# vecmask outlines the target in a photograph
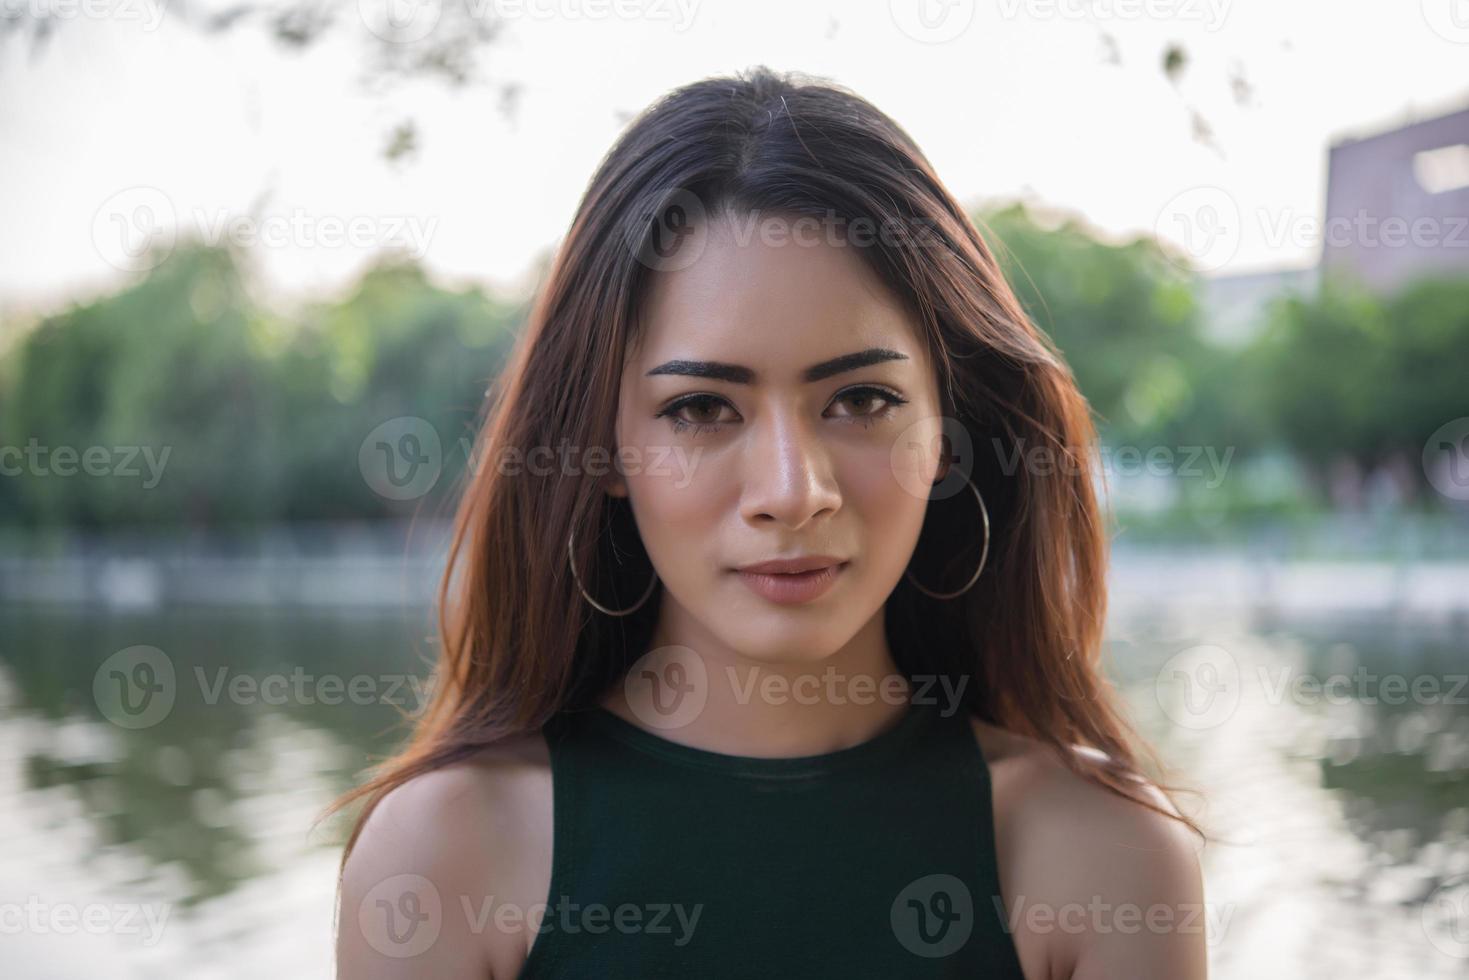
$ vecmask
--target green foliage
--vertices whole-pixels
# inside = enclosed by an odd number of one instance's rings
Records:
[[[1059,346],[1097,414],[1100,434],[1109,446],[1211,447],[1240,461],[1291,458],[1307,479],[1297,492],[1309,494],[1325,485],[1330,464],[1347,457],[1366,470],[1398,457],[1426,484],[1417,462],[1427,437],[1446,421],[1469,414],[1462,353],[1469,348],[1469,277],[1426,278],[1386,297],[1349,282],[1328,278],[1316,296],[1287,298],[1273,305],[1259,333],[1245,347],[1219,346],[1204,335],[1192,276],[1173,265],[1151,238],[1121,244],[1106,243],[1074,220],[1044,226],[1020,204],[979,216],[1007,277],[1029,315]],[[1227,493],[1208,493],[1209,508],[1235,499],[1239,513],[1262,504],[1237,486]],[[1293,506],[1277,494],[1269,507]]]
[[[174,523],[196,524],[389,515],[412,507],[374,495],[358,468],[358,448],[371,428],[393,416],[418,415],[434,425],[444,442],[445,471],[435,491],[446,490],[467,458],[457,441],[472,422],[489,379],[499,371],[512,338],[516,315],[474,291],[454,293],[435,288],[416,266],[388,262],[369,271],[345,302],[309,308],[298,322],[289,322],[253,304],[229,252],[192,245],[178,250],[145,279],[126,291],[46,320],[11,349],[0,369],[0,447],[37,447],[40,463],[22,462],[19,474],[0,477],[1,523],[99,525]],[[89,447],[108,456],[110,472],[99,476],[58,475],[57,449],[83,454]],[[138,475],[122,475],[127,452]]]
[[[1428,436],[1447,421],[1469,413],[1462,355],[1469,349],[1469,278],[1434,278],[1421,279],[1389,297],[1376,295],[1349,281],[1328,278],[1316,296],[1278,304],[1268,325],[1249,352],[1251,373],[1258,377],[1270,415],[1284,445],[1319,469],[1338,455],[1350,458],[1367,468],[1400,453],[1416,461]]]
[[[1057,343],[1096,413],[1101,433],[1109,442],[1135,444],[1198,440],[1202,417],[1220,409],[1212,382],[1221,354],[1206,344],[1190,278],[1173,266],[1153,241],[1142,238],[1120,246],[1103,242],[1071,219],[1056,228],[1042,227],[1022,205],[1013,205],[980,217],[1006,276],[1032,320]],[[1217,434],[1217,426],[1202,426]]]
[[[1277,431],[1300,456],[1318,466],[1342,451],[1363,448],[1363,441],[1377,441],[1369,431],[1380,424],[1380,407],[1370,395],[1386,377],[1386,359],[1391,338],[1381,305],[1368,293],[1352,288],[1329,286],[1313,299],[1291,298],[1275,307],[1269,323],[1250,353],[1262,381],[1261,387]]]

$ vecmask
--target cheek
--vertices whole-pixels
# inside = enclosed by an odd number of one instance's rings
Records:
[[[689,567],[703,558],[702,546],[715,540],[714,533],[728,505],[724,492],[732,485],[728,479],[721,479],[707,449],[670,439],[655,427],[638,426],[627,432],[628,440],[622,444],[622,464],[634,514],[645,545],[655,562],[665,568]]]
[[[846,461],[841,473],[844,504],[860,517],[864,538],[863,547],[868,557],[879,562],[905,564],[916,542],[927,507],[927,497],[917,495],[913,486],[923,486],[923,462],[919,460],[896,460],[885,446]],[[900,468],[899,463],[906,461],[909,469]]]
[[[662,537],[686,533],[706,527],[717,520],[718,506],[717,496],[702,486],[695,467],[692,479],[682,470],[678,461],[670,459],[667,473],[659,471],[629,476],[628,481],[635,511],[644,534]]]

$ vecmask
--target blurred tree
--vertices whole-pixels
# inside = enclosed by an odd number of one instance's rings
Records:
[[[1446,422],[1469,412],[1464,393],[1463,351],[1469,348],[1469,278],[1425,278],[1389,296],[1379,296],[1362,285],[1339,277],[1327,277],[1315,297],[1294,297],[1275,306],[1269,324],[1246,354],[1250,375],[1258,378],[1272,423],[1285,446],[1307,463],[1317,483],[1326,489],[1332,466],[1346,459],[1361,473],[1388,464],[1396,457],[1418,460],[1427,436]],[[1423,489],[1427,478],[1416,464],[1407,469]]]
[[[91,526],[122,520],[179,519],[204,523],[223,516],[259,516],[269,507],[269,486],[254,460],[262,435],[258,427],[268,379],[248,346],[250,311],[228,253],[185,245],[147,278],[119,295],[73,309],[42,323],[15,351],[17,380],[0,427],[6,445],[27,445],[32,439],[48,456],[102,446],[112,457],[108,476],[60,476],[57,459],[31,468],[20,482],[22,502],[37,518]],[[149,456],[163,467],[163,479],[147,488]]]
[[[1150,239],[1140,238],[1125,244],[1107,244],[1073,217],[1041,223],[1024,205],[1014,204],[976,215],[1029,316],[1056,341],[1097,413],[1101,436],[1112,443],[1190,445],[1223,439],[1257,441],[1256,425],[1227,398],[1229,358],[1204,339],[1191,277],[1179,271]]]
[[[210,524],[241,521],[386,516],[409,508],[374,495],[359,469],[357,449],[376,424],[400,415],[421,416],[436,428],[445,444],[441,494],[468,458],[460,436],[469,432],[488,381],[503,365],[519,313],[474,291],[448,292],[431,285],[418,267],[391,258],[368,271],[350,299],[311,308],[298,325],[252,306],[234,257],[226,250],[185,243],[141,282],[119,294],[45,320],[0,360],[0,445],[53,454],[102,447],[115,467],[127,452],[140,475],[59,476],[54,465],[29,466],[2,481],[5,522],[92,525],[136,523]],[[162,479],[147,487],[149,459],[161,463]]]

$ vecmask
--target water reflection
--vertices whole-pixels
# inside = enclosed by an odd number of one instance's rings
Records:
[[[275,969],[293,976],[328,976],[338,826],[309,832],[321,807],[392,746],[423,699],[431,626],[427,615],[185,609],[135,614],[78,614],[72,607],[0,606],[0,877],[3,902],[137,909],[165,920],[158,930],[62,931],[54,922],[6,936],[9,971],[17,976],[70,976],[105,968],[114,975],[254,977]],[[1187,607],[1177,601],[1111,623],[1107,656],[1140,728],[1208,802],[1200,816],[1231,843],[1208,852],[1209,902],[1225,912],[1211,948],[1215,975],[1462,976],[1469,968],[1469,907],[1455,881],[1469,874],[1469,699],[1463,623],[1370,616],[1324,619]],[[110,656],[140,643],[157,648],[173,669],[174,701],[165,718],[133,730],[115,725],[92,692],[97,669]]]
[[[1469,906],[1453,883],[1469,869],[1469,698],[1464,634],[1458,622],[1376,615],[1286,618],[1200,608],[1191,611],[1172,608],[1114,636],[1113,662],[1141,728],[1159,744],[1166,759],[1208,796],[1202,815],[1214,831],[1232,842],[1207,852],[1208,902],[1230,906],[1229,927],[1213,948],[1216,975],[1232,977],[1263,972],[1302,976],[1463,976],[1469,968]],[[1181,678],[1184,685],[1222,676],[1219,663],[1236,671],[1213,705],[1193,717],[1176,709],[1177,689],[1158,673],[1203,642],[1210,647]],[[1198,637],[1180,623],[1209,624],[1209,636]]]
[[[410,683],[426,674],[427,622],[419,617],[183,610],[162,614],[111,616],[12,606],[0,608],[0,743],[5,747],[0,819],[7,845],[2,902],[23,903],[40,894],[40,925],[5,939],[19,976],[73,976],[120,951],[152,977],[166,963],[169,976],[258,976],[273,957],[290,976],[330,975],[331,892],[336,835],[330,827],[311,834],[311,824],[327,801],[352,783],[356,773],[389,750],[420,702]],[[146,727],[125,729],[111,722],[92,694],[97,668],[112,654],[144,641],[162,651],[173,667],[175,692],[168,716]],[[50,918],[87,905],[136,906],[168,912],[161,936],[119,928],[85,936]]]

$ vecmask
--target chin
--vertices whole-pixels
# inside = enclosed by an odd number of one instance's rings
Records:
[[[734,623],[735,634],[730,636],[729,645],[748,660],[771,664],[818,664],[829,658],[840,648],[841,644],[832,631],[830,622],[809,625],[804,628],[793,624],[784,629],[777,624],[751,623],[747,621],[742,625]]]

